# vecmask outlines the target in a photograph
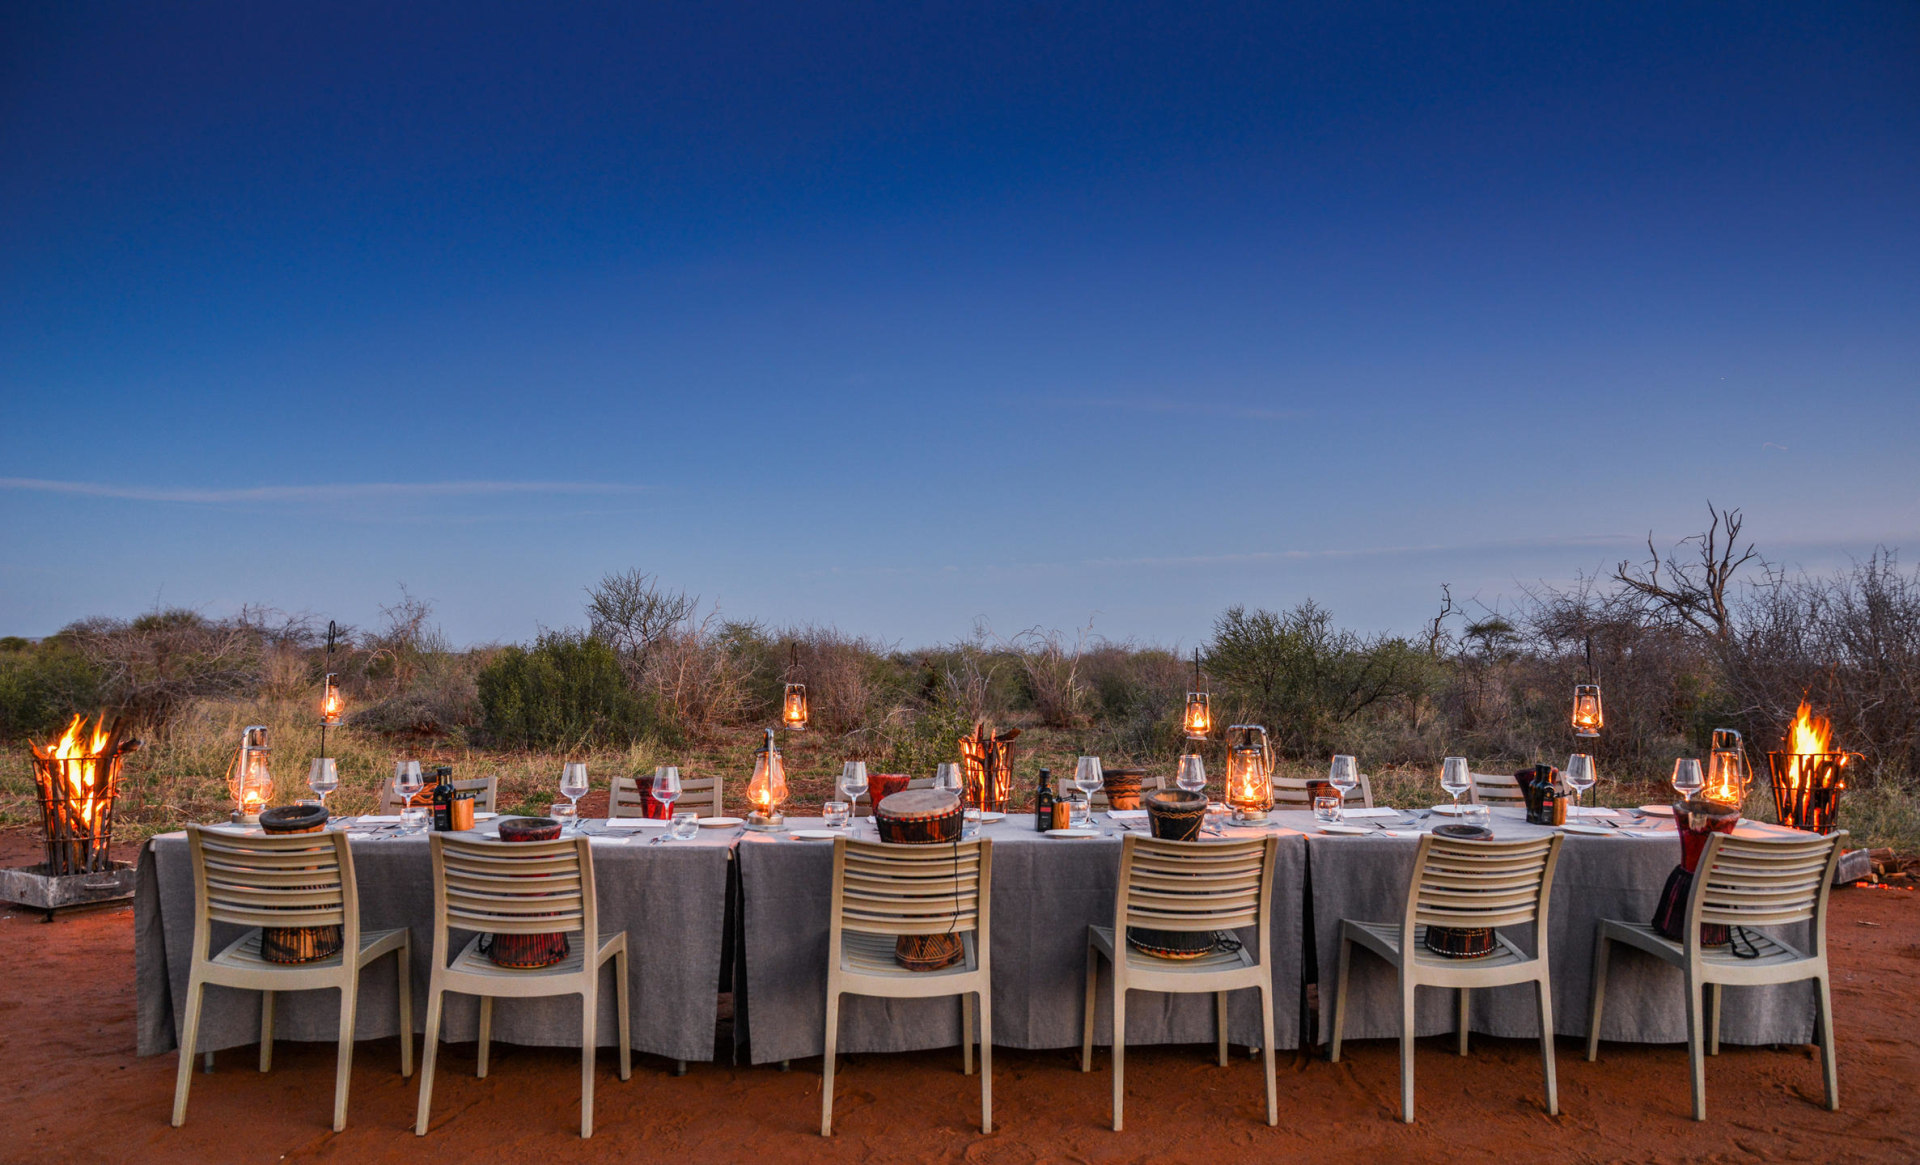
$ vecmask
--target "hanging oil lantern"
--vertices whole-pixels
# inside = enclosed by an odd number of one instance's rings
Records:
[[[1274,803],[1271,778],[1273,764],[1272,750],[1265,728],[1258,725],[1234,725],[1227,729],[1227,767],[1224,785],[1224,799],[1237,822],[1266,822]]]
[[[782,708],[782,722],[787,729],[797,731],[806,729],[809,721],[809,705],[806,685],[802,683],[787,683],[785,687]]]
[[[1183,727],[1185,736],[1189,739],[1205,739],[1211,732],[1210,694],[1202,688],[1199,653],[1196,649],[1194,656],[1194,688],[1186,694]]]
[[[1600,688],[1598,684],[1581,684],[1575,686],[1571,723],[1576,736],[1582,738],[1595,738],[1599,736],[1604,722]]]
[[[325,676],[321,713],[322,726],[331,727],[340,725],[343,711],[343,700],[339,688],[336,675],[331,673]]]

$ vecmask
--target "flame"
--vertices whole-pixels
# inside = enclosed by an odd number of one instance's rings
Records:
[[[63,735],[55,742],[46,745],[30,744],[33,752],[40,760],[53,762],[52,775],[63,786],[62,793],[89,831],[93,828],[96,815],[105,801],[107,792],[101,785],[111,758],[104,755],[111,739],[103,714],[97,718],[90,732],[85,729],[85,718],[76,713]]]
[[[1189,693],[1186,704],[1187,712],[1185,728],[1190,735],[1201,736],[1206,735],[1210,730],[1210,711],[1208,697],[1203,693]]]
[[[343,710],[343,700],[338,687],[332,677],[328,675],[322,704],[322,721],[329,726],[336,725],[340,722]]]
[[[1807,701],[1803,698],[1787,735],[1787,779],[1789,786],[1796,789],[1813,784],[1816,758],[1825,759],[1832,751],[1830,747],[1832,732],[1829,718],[1814,713]],[[1848,754],[1840,753],[1836,764],[1843,768],[1849,758]]]

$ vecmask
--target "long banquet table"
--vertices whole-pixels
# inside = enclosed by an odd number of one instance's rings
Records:
[[[628,930],[632,1047],[677,1060],[710,1060],[714,1053],[715,993],[720,979],[732,830],[704,831],[695,841],[650,845],[650,830],[635,843],[626,832],[592,838],[596,898],[602,931]],[[173,1050],[183,1018],[190,960],[193,908],[191,865],[184,832],[157,836],[142,850],[136,882],[136,959],[139,1054]],[[425,834],[394,838],[351,838],[363,928],[411,927],[415,1030],[423,1030],[432,938],[433,899],[431,861]],[[578,997],[496,1000],[492,1035],[501,1043],[579,1047]],[[211,987],[197,1046],[209,1051],[258,1043],[259,1013],[255,993]],[[338,994],[330,991],[278,993],[275,1006],[275,1038],[332,1042],[337,1030]],[[363,972],[355,1033],[361,1040],[393,1036],[398,1031],[395,984],[389,961]],[[449,994],[443,1020],[443,1040],[461,1043],[477,1039],[478,999]],[[617,1042],[611,965],[603,973],[597,1042],[607,1047]],[[217,925],[216,948],[240,930]]]
[[[717,829],[694,841],[652,845],[620,835],[595,837],[592,848],[602,928],[628,930],[635,1049],[683,1060],[711,1059],[723,937],[733,914],[736,1049],[757,1064],[819,1055],[822,1050],[831,844]],[[994,1042],[1013,1048],[1068,1048],[1080,1042],[1087,925],[1111,923],[1123,828],[1105,818],[1099,839],[1052,839],[1033,831],[1031,816],[1018,813],[981,831],[993,841]],[[1322,835],[1308,812],[1275,812],[1272,830],[1279,838],[1270,958],[1274,960],[1276,1046],[1299,1047],[1304,983],[1320,982],[1320,1040],[1327,1038],[1342,918],[1384,922],[1400,917],[1417,838]],[[1561,1035],[1585,1035],[1595,920],[1649,918],[1680,849],[1670,824],[1650,834],[1567,835],[1554,882],[1549,939],[1556,1028]],[[184,1005],[192,915],[191,876],[183,833],[158,836],[142,850],[136,896],[136,965],[140,1053],[172,1050]],[[431,941],[431,867],[424,836],[352,842],[365,926],[411,926],[417,1028],[422,1021]],[[1616,946],[1603,1038],[1670,1043],[1685,1039],[1684,1001],[1677,970]],[[849,998],[842,1012],[841,1048],[854,1053],[950,1047],[959,1041],[958,1001]],[[1734,1043],[1804,1043],[1812,1034],[1811,986],[1725,989],[1722,1039]],[[1142,993],[1129,1004],[1128,1043],[1211,1042],[1214,1013],[1208,996],[1166,997]],[[577,1002],[564,999],[500,1001],[495,1014],[494,1038],[514,1044],[578,1046]],[[1367,953],[1355,952],[1347,1033],[1351,1039],[1398,1035],[1398,1011],[1390,969]],[[1478,1034],[1537,1037],[1530,987],[1476,990],[1469,1025]],[[241,993],[214,988],[205,1015],[200,1047],[219,1050],[257,1041],[259,1008]],[[286,1039],[332,1041],[338,1004],[332,993],[290,993],[276,1003],[276,1034]],[[365,974],[356,1031],[360,1039],[393,1035],[396,1029],[392,977],[376,969]],[[1453,993],[1427,990],[1419,998],[1420,1035],[1453,1030]],[[1231,999],[1229,1038],[1240,1045],[1257,1042],[1257,1000],[1243,990]],[[477,1004],[450,998],[444,1039],[475,1039]],[[1494,809],[1493,827],[1499,838],[1539,836],[1514,810]],[[601,1042],[612,1043],[612,993],[602,994]],[[1102,991],[1095,1042],[1110,1042],[1110,1013]],[[1748,823],[1740,829],[1747,836],[1793,835],[1776,827]],[[859,823],[852,836],[873,838],[872,825]],[[1522,927],[1513,937],[1526,948],[1534,939]],[[1783,936],[1804,944],[1804,924]]]

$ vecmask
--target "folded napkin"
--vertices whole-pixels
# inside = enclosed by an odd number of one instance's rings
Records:
[[[1401,815],[1401,811],[1387,807],[1378,807],[1376,808],[1363,808],[1347,809],[1343,810],[1343,816],[1349,818],[1378,818],[1397,817]]]
[[[1620,815],[1613,809],[1601,807],[1571,807],[1568,812],[1571,817],[1600,818],[1616,818]]]
[[[1124,820],[1144,820],[1148,818],[1148,812],[1142,808],[1135,810],[1110,810],[1106,813],[1109,818],[1117,821]]]
[[[655,819],[640,817],[625,817],[604,820],[601,824],[607,829],[618,830],[630,830],[656,826],[663,827],[670,825],[669,821],[661,819]]]
[[[400,815],[361,815],[354,818],[354,825],[399,824],[402,820]]]

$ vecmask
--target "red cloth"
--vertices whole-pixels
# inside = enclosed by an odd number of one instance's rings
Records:
[[[642,796],[643,816],[649,819],[670,820],[672,815],[672,803],[656,800],[652,794],[652,775],[636,777],[637,787]]]
[[[871,774],[869,778],[869,792],[872,805],[876,807],[888,796],[906,789],[909,779],[907,774]]]

